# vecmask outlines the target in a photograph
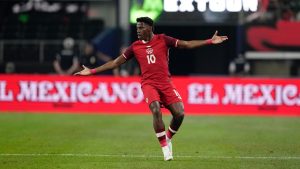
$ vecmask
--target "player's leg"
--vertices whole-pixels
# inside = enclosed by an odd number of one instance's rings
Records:
[[[167,132],[167,138],[170,139],[172,138],[175,133],[176,135],[176,133],[180,127],[184,118],[184,107],[181,96],[180,95],[177,91],[175,87],[171,82],[169,85],[165,85],[166,87],[161,91],[163,91],[162,100],[163,102],[171,113],[172,114],[172,118],[169,126]]]
[[[177,134],[176,133],[179,129],[181,125],[184,118],[184,107],[182,102],[177,102],[168,106],[168,108],[172,115],[172,118],[170,124],[166,133],[166,139],[170,152],[171,156],[173,156],[173,151],[171,139],[172,139],[173,135]]]
[[[168,129],[166,134],[168,139],[172,139],[172,138],[176,133],[179,129],[183,121],[184,117],[184,107],[182,102],[177,102],[168,106],[168,108],[172,115],[172,117],[169,128]]]
[[[162,119],[162,115],[160,106],[160,97],[158,92],[153,86],[149,85],[144,85],[143,84],[142,89],[145,99],[146,103],[150,104],[149,105],[149,108],[153,116],[153,126],[156,136],[158,139],[163,151],[165,161],[166,160],[171,160],[170,153],[169,149],[167,145],[166,138],[165,126],[163,121]]]
[[[162,151],[164,155],[164,160],[168,161],[173,159],[172,154],[171,156],[169,148],[167,144],[166,137],[165,126],[162,117],[162,115],[160,107],[160,103],[157,101],[153,101],[149,106],[150,109],[152,113],[153,117],[153,126],[157,137],[159,141],[162,148]]]
[[[165,131],[165,126],[162,117],[162,115],[160,107],[160,103],[157,101],[153,101],[149,106],[150,109],[152,113],[153,119],[153,127],[157,137],[158,137],[159,143],[160,141],[161,147],[168,145],[166,144]]]
[[[164,104],[164,105],[168,105],[165,107],[171,112],[172,116],[172,118],[170,124],[166,133],[166,138],[167,142],[170,152],[171,156],[173,156],[172,145],[172,144],[171,140],[173,136],[178,130],[181,125],[184,118],[184,107],[183,105],[181,96],[180,96],[175,87],[172,83],[170,83],[161,87],[162,95],[162,100]]]

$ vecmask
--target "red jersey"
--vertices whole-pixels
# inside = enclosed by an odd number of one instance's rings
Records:
[[[135,56],[140,66],[142,79],[142,85],[148,83],[159,83],[170,82],[169,61],[169,47],[177,47],[178,39],[162,34],[158,34],[153,36],[153,38],[148,42],[140,40],[136,41],[129,47],[128,47],[123,56],[127,60]]]

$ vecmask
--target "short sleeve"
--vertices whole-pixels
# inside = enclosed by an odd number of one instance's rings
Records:
[[[129,46],[123,54],[122,54],[125,59],[127,60],[131,59],[134,55],[133,49],[132,45],[130,46]]]
[[[165,41],[167,46],[170,47],[177,47],[178,39],[165,35],[163,35],[163,37]]]

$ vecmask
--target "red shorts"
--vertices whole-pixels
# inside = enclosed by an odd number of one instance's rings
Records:
[[[149,105],[154,101],[158,101],[160,102],[162,106],[166,107],[171,104],[177,102],[182,102],[182,98],[181,97],[177,91],[175,87],[172,83],[169,83],[161,85],[156,85],[146,84],[142,85],[142,89],[144,96],[145,102]]]

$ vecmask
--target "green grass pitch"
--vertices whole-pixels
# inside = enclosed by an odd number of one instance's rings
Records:
[[[32,114],[10,113],[0,113],[0,169],[7,169],[107,169],[162,169],[166,168],[175,169],[289,169],[300,169],[300,118],[274,117],[253,117],[215,116],[186,116],[185,120],[180,131],[173,139],[174,161],[167,162],[163,161],[162,153],[152,128],[152,117],[148,115],[114,115],[58,114]],[[171,116],[164,116],[165,123],[169,122]]]

